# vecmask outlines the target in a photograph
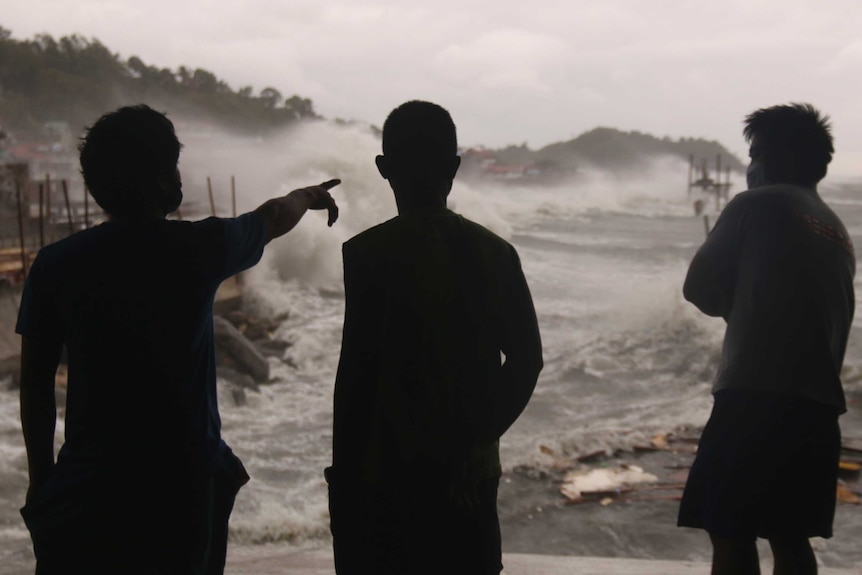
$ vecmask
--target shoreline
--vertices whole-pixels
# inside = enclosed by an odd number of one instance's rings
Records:
[[[668,490],[647,485],[610,494],[586,494],[582,501],[568,501],[560,491],[567,470],[548,467],[519,467],[506,472],[501,479],[498,501],[506,575],[553,575],[572,572],[601,575],[617,573],[667,574],[708,573],[712,547],[704,531],[677,527],[679,473],[694,457],[688,441],[671,441],[669,446],[680,445],[683,449],[621,451],[609,456],[597,455],[575,464],[579,470],[636,466],[656,475]],[[291,572],[301,575],[332,575],[331,539],[311,538],[263,544],[229,542],[227,575],[244,575]],[[862,506],[838,502],[835,520],[835,536],[828,540],[814,539],[812,543],[823,573],[862,575],[862,549],[858,545],[862,532]],[[5,522],[6,537],[0,546],[0,574],[17,575],[33,572],[34,562],[30,546],[18,517],[10,515]],[[764,572],[770,572],[771,555],[767,542],[759,541],[759,548]],[[856,431],[862,417],[856,401],[846,424]],[[859,475],[847,482],[859,491]]]
[[[569,575],[574,572],[583,575],[688,575],[709,573],[710,566],[708,562],[568,556],[510,553],[504,553],[503,558],[504,569],[501,575]],[[323,549],[292,551],[279,546],[272,546],[252,553],[243,551],[229,552],[225,575],[273,575],[287,572],[298,575],[335,575],[331,550]],[[860,568],[845,569],[819,568],[820,575],[858,575],[862,572]],[[772,560],[761,561],[761,572],[768,573],[772,572]]]

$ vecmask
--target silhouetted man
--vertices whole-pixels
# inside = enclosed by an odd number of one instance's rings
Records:
[[[459,163],[455,127],[448,112],[433,103],[412,101],[395,108],[383,127],[383,155],[376,157],[377,168],[393,189],[399,215],[350,239],[343,247],[346,308],[342,347],[334,398],[333,466],[327,470],[336,568],[339,575],[441,573],[499,574],[501,567],[501,542],[495,499],[501,471],[497,441],[527,405],[542,366],[541,342],[531,297],[514,247],[493,233],[445,208]]]
[[[42,249],[35,260],[23,292],[17,330],[22,336],[21,414],[31,481],[23,514],[33,539],[38,573],[222,573],[224,566],[228,520],[237,490],[248,478],[241,464],[221,438],[216,393],[212,309],[214,295],[221,281],[257,263],[267,242],[292,230],[308,209],[328,209],[330,226],[337,217],[337,206],[328,192],[339,180],[291,192],[237,218],[182,222],[165,218],[180,206],[182,195],[178,163],[180,144],[169,119],[144,105],[122,108],[99,119],[88,131],[80,146],[81,171],[92,195],[111,220]],[[64,442],[55,464],[53,447],[56,418],[54,379],[63,346],[67,351],[69,372]]]
[[[846,410],[840,373],[854,310],[855,257],[851,240],[841,221],[817,194],[817,184],[825,175],[834,150],[828,120],[810,105],[794,104],[758,110],[746,117],[744,135],[750,144],[749,189],[728,203],[707,239],[693,259],[684,286],[684,296],[706,314],[725,318],[727,325],[720,367],[713,389],[714,408],[702,436],[680,508],[679,525],[706,529],[713,543],[713,573],[741,575],[759,572],[756,537],[768,538],[775,558],[775,573],[816,573],[817,565],[808,537],[831,537],[840,446],[838,416]]]

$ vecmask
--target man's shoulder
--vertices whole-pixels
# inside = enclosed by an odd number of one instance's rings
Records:
[[[501,247],[511,248],[513,246],[507,241],[496,233],[480,224],[459,215],[458,217],[462,220],[466,232],[478,240],[497,245]]]
[[[397,218],[393,218],[384,222],[380,223],[360,232],[344,242],[343,246],[345,250],[354,250],[373,245],[382,242],[388,241],[393,235],[398,233]]]
[[[796,210],[816,200],[814,195],[807,189],[797,186],[785,184],[777,184],[746,190],[735,195],[722,211],[721,218],[726,221],[737,220],[742,220],[750,222],[763,220],[774,223],[784,220]]]
[[[91,249],[104,243],[110,243],[113,230],[110,223],[105,223],[88,229],[79,231],[71,235],[43,247],[38,251],[38,258],[44,263],[55,263],[66,262],[85,255]]]
[[[745,190],[733,196],[726,206],[724,210],[744,209],[742,208],[750,209],[758,206],[762,204],[777,200],[781,201],[781,195],[775,190],[775,186],[767,186],[759,188]]]
[[[775,184],[747,190],[736,195],[728,205],[735,204],[739,206],[744,206],[748,208],[765,207],[767,208],[778,205],[788,205],[800,202],[805,202],[817,196],[811,189],[795,185],[787,184]]]
[[[343,246],[345,253],[388,248],[398,245],[402,241],[412,237],[417,229],[411,219],[399,216],[376,225],[354,236],[345,242]],[[509,242],[484,226],[450,210],[446,210],[437,216],[442,228],[453,234],[457,234],[462,239],[470,244],[477,244],[487,248],[494,248],[507,251],[514,249]]]
[[[187,260],[191,255],[200,253],[203,245],[209,245],[211,239],[223,234],[221,226],[210,224],[202,226],[202,222],[175,221],[170,220],[139,226],[113,222],[106,222],[88,229],[77,232],[40,249],[37,258],[40,266],[55,270],[74,269],[82,265],[89,268],[114,265],[120,257],[139,257],[144,254],[148,257]]]

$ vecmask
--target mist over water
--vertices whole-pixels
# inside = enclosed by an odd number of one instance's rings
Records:
[[[388,183],[379,176],[373,161],[381,149],[380,139],[368,128],[318,122],[301,124],[280,136],[265,140],[241,139],[222,134],[204,138],[180,136],[185,144],[180,166],[184,176],[185,205],[197,206],[200,213],[208,215],[209,209],[205,186],[206,176],[212,178],[219,215],[229,215],[229,180],[235,174],[237,182],[237,208],[239,213],[253,209],[269,198],[335,177],[343,180],[333,191],[341,210],[339,224],[328,230],[322,216],[309,215],[292,234],[289,242],[275,242],[266,251],[277,253],[279,277],[317,285],[340,281],[340,244],[357,233],[395,216],[396,208]],[[587,168],[580,171],[576,181],[552,186],[529,186],[510,183],[467,183],[456,178],[448,206],[509,240],[514,229],[546,219],[557,219],[563,222],[595,212],[637,213],[641,215],[691,214],[690,204],[680,201],[680,192],[685,190],[687,166],[681,159],[668,157],[656,160],[650,169],[636,177],[625,178]],[[338,266],[333,266],[327,256],[337,254]]]

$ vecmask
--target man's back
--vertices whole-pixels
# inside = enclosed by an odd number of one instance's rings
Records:
[[[516,251],[509,243],[476,224],[442,208],[408,212],[359,235],[344,244],[346,311],[341,355],[336,383],[333,437],[333,467],[327,470],[336,571],[345,574],[376,572],[421,573],[499,573],[501,544],[496,499],[500,468],[498,439],[526,406],[541,367],[541,344],[533,305]]]
[[[222,279],[234,271],[228,268],[225,223],[215,219],[197,223],[162,221],[139,224],[109,222],[44,248],[35,262],[24,297],[18,329],[23,334],[57,338],[67,346],[69,369],[65,443],[59,464],[84,465],[95,471],[108,462],[113,466],[151,460],[212,468],[219,448],[219,425],[216,403],[211,311],[214,293]],[[263,244],[259,233],[245,241],[259,246],[246,246],[244,268],[258,260]]]
[[[738,388],[793,393],[844,410],[844,399],[839,376],[855,303],[853,288],[855,262],[852,245],[841,221],[813,190],[794,186],[766,186],[741,194],[732,202],[717,234],[734,245],[738,264],[732,278],[732,305],[729,316],[722,363],[715,389]]]
[[[743,133],[750,146],[746,179],[749,189],[729,202],[690,265],[683,290],[685,297],[703,312],[727,320],[721,363],[713,390],[713,410],[701,436],[680,506],[678,525],[706,529],[713,545],[712,573],[758,573],[757,538],[769,539],[776,573],[817,573],[817,562],[808,538],[831,537],[835,506],[835,487],[841,446],[838,416],[845,408],[840,373],[855,305],[853,281],[855,262],[851,241],[842,223],[817,194],[817,185],[825,176],[834,150],[829,120],[810,104],[794,103],[759,109],[745,116]]]
[[[38,572],[161,573],[222,573],[227,545],[227,524],[236,493],[249,476],[221,439],[214,365],[212,302],[220,281],[257,263],[267,242],[292,230],[308,209],[327,209],[331,226],[337,218],[337,206],[328,191],[339,179],[293,191],[237,218],[188,223],[165,221],[182,203],[182,182],[178,164],[181,145],[170,119],[142,103],[105,114],[88,128],[79,148],[82,173],[88,191],[111,221],[41,250],[25,283],[16,331],[22,335],[20,403],[22,429],[27,452],[29,483],[23,515],[33,541]],[[64,445],[55,461],[54,446],[57,417],[54,384],[63,346],[68,350],[69,374]]]
[[[431,102],[409,101],[391,111],[382,128],[382,154],[374,158],[379,172],[392,189],[399,216],[351,239],[344,246],[345,322],[334,397],[333,466],[326,470],[336,570],[341,575],[372,573],[498,573],[502,570],[500,534],[496,503],[500,471],[498,439],[521,413],[530,398],[542,366],[541,342],[531,297],[515,249],[493,233],[445,209],[460,162],[454,121],[446,110]]]
[[[394,470],[419,469],[442,474],[457,460],[469,456],[482,479],[500,476],[497,435],[493,428],[494,395],[507,393],[494,385],[500,376],[501,350],[515,357],[533,352],[538,336],[532,304],[514,248],[496,235],[446,209],[400,216],[356,236],[344,245],[346,309],[344,340],[336,385],[334,465],[337,469],[372,482],[384,481]]]

